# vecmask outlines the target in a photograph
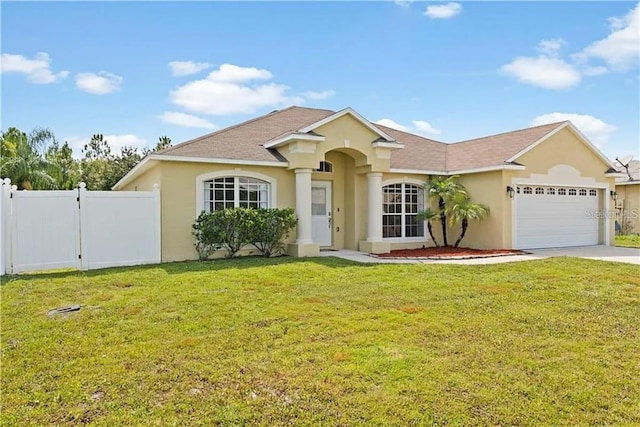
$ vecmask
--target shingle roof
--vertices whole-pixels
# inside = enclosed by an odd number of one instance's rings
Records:
[[[562,125],[567,122],[558,122],[484,137],[460,142],[448,145],[446,167],[447,171],[461,170],[492,166],[504,165],[507,160]]]
[[[299,107],[290,107],[282,110],[278,110],[242,123],[211,133],[160,151],[154,154],[177,156],[259,161],[286,161],[277,151],[264,148],[263,144],[273,139],[284,136],[323,119],[333,114],[334,111]]]
[[[619,165],[617,169],[621,173],[628,174],[626,177],[619,180],[620,182],[631,181],[640,181],[640,160],[631,160],[628,165],[628,169]]]
[[[393,138],[399,143],[404,145],[403,149],[393,150],[391,156],[391,168],[437,171],[445,172],[491,166],[505,165],[505,161],[566,122],[559,122],[451,144],[440,142],[377,124],[372,124]],[[194,157],[256,161],[287,162],[276,150],[263,148],[265,143],[286,136],[332,115],[335,111],[294,106],[282,110],[278,110],[242,123],[208,134],[155,153],[160,155]]]

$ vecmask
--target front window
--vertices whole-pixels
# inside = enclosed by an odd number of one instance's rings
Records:
[[[424,207],[424,190],[420,187],[416,185],[398,183],[383,187],[383,238],[390,238],[424,237],[424,221],[417,217],[418,213],[422,211]]]
[[[246,177],[221,177],[204,182],[204,210],[208,211],[221,210],[227,208],[241,207],[250,208],[269,208],[269,183],[258,179]]]

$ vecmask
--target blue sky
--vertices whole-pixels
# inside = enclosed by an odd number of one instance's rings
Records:
[[[95,132],[104,134],[113,145],[153,146],[161,134],[170,136],[174,144],[291,104],[338,110],[350,106],[369,119],[447,142],[457,141],[569,118],[610,157],[632,154],[640,158],[640,93],[639,89],[640,5],[632,2],[287,2],[231,3],[205,2],[180,3],[160,2],[2,2],[2,130],[12,125],[26,131],[38,126],[51,128],[60,140],[68,140],[80,156],[80,148]]]

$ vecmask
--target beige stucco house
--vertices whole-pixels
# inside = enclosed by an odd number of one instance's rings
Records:
[[[613,245],[615,219],[605,214],[612,208],[615,177],[619,175],[609,160],[569,122],[560,122],[452,144],[440,142],[372,123],[350,108],[336,112],[322,109],[290,107],[203,136],[147,156],[115,186],[115,190],[149,190],[157,183],[161,188],[162,218],[162,261],[197,259],[191,227],[200,211],[234,206],[295,208],[299,223],[288,247],[293,256],[316,256],[321,248],[352,249],[381,254],[397,248],[411,248],[431,245],[424,222],[415,217],[427,202],[423,186],[430,175],[458,175],[474,200],[490,206],[490,214],[483,222],[471,224],[463,245],[480,248],[535,248],[602,244]]]
[[[640,234],[640,160],[633,160],[628,164],[627,168],[621,168],[624,177],[617,179],[615,187],[616,197],[615,205],[617,216],[617,220],[620,225],[620,231],[622,231]]]

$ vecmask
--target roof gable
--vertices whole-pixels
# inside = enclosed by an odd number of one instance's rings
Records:
[[[301,133],[306,133],[314,130],[347,114],[351,116],[387,142],[393,142],[395,141],[391,136],[384,132],[378,127],[366,119],[350,107],[348,107],[303,128],[298,131]]]

